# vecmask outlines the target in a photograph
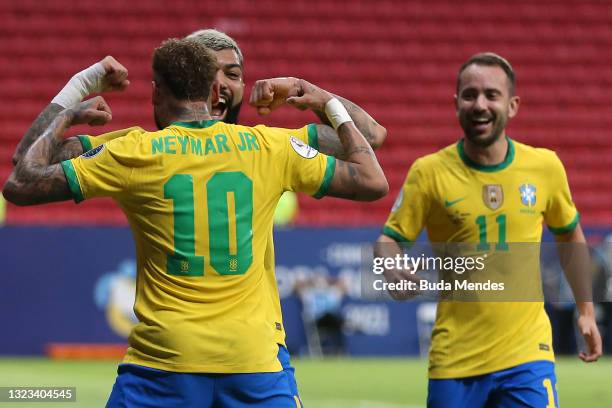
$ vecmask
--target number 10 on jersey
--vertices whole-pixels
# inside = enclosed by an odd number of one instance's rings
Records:
[[[253,189],[252,182],[243,172],[218,172],[206,184],[209,252],[210,256],[210,264],[215,271],[221,275],[240,275],[246,273],[252,262],[252,233]],[[173,200],[174,238],[174,253],[167,255],[167,272],[172,275],[185,276],[204,276],[204,257],[195,255],[194,182],[191,174],[178,174],[171,177],[164,185],[164,198]]]

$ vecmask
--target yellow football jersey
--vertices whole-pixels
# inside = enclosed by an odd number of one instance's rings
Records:
[[[578,223],[579,216],[572,200],[564,168],[557,156],[550,150],[531,147],[508,139],[509,143],[507,156],[503,162],[494,166],[484,166],[471,161],[464,152],[462,140],[435,153],[416,160],[410,170],[382,233],[400,242],[414,241],[425,227],[431,243],[473,243],[475,248],[503,251],[509,243],[537,243],[541,242],[542,222],[546,223],[551,231],[558,234],[572,231]],[[429,363],[429,378],[458,378],[489,373],[534,360],[553,360],[551,327],[542,302],[473,302],[443,301],[438,304],[436,320],[432,335]],[[530,284],[541,288],[539,269],[537,264]]]
[[[137,282],[135,312],[139,319],[130,336],[125,362],[177,372],[236,373],[280,371],[281,367],[277,359],[280,309],[277,291],[271,290],[271,282],[276,287],[270,253],[273,212],[282,193],[287,190],[304,192],[319,197],[325,194],[335,170],[335,159],[321,154],[297,138],[287,136],[291,131],[262,126],[250,127],[207,121],[174,124],[158,132],[147,132],[137,129],[62,164],[76,201],[97,196],[112,196],[126,213],[134,235],[137,253]]]
[[[96,136],[86,135],[77,135],[77,137],[80,142],[84,153],[98,146],[108,142],[119,137],[124,136],[133,131],[137,131],[146,132],[143,128],[135,126],[136,127],[132,127],[124,129],[120,129]]]
[[[266,274],[274,307],[274,321],[277,329],[276,334],[277,343],[286,346],[286,334],[284,328],[280,298],[276,278],[274,273]],[[78,138],[81,143],[84,153],[109,141],[125,135],[135,130],[144,131],[141,127],[132,127],[126,129],[118,130],[100,135],[96,136],[86,135],[78,135]],[[295,137],[318,150],[318,136],[316,124],[310,124],[302,128],[294,129],[274,128],[275,132],[284,133],[289,137]],[[265,253],[265,258],[266,270],[274,272],[275,269],[275,259],[273,243],[273,233],[271,230],[269,243]]]

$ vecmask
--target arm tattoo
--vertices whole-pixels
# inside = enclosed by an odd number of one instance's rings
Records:
[[[322,153],[333,156],[339,159],[343,160],[355,153],[375,154],[370,146],[360,146],[346,153],[337,133],[331,127],[324,125],[318,125],[317,127],[319,150]]]
[[[370,145],[376,142],[375,132],[379,126],[377,122],[366,112],[362,108],[350,101],[340,96],[334,95],[343,105],[356,126],[364,136]],[[331,127],[331,125],[324,111],[320,111],[314,111],[322,123]],[[319,135],[319,140],[321,139],[321,135]]]
[[[325,125],[317,125],[317,129],[319,149],[320,152],[343,160],[346,156],[344,148],[337,134],[332,127]]]
[[[61,144],[57,144],[55,149],[53,149],[51,163],[57,163],[77,157],[84,153],[83,148],[81,143],[77,137],[71,137],[64,140]]]
[[[357,105],[350,101],[342,97],[336,96],[341,102],[347,110],[347,111],[354,122],[356,127],[359,129],[369,143],[371,144],[375,141],[374,133],[374,129],[372,124],[377,125],[377,123],[372,119],[370,115]]]
[[[348,157],[352,156],[354,154],[359,153],[363,153],[371,155],[374,155],[374,153],[371,147],[369,146],[359,146],[349,151],[347,154]]]
[[[53,153],[61,143],[61,137],[73,118],[68,114],[60,114],[55,118],[38,139],[30,147],[23,158],[18,162],[5,187],[11,189],[17,195],[16,203],[24,205],[36,204],[69,199],[71,195],[63,170],[59,164],[51,164]]]
[[[332,126],[331,123],[327,117],[327,116],[324,111],[318,110],[313,110],[313,111],[322,123],[326,125],[331,127]]]
[[[66,200],[72,198],[63,170],[59,164],[53,164],[47,167],[43,167],[37,164],[30,164],[27,169],[21,171],[13,178],[12,176],[7,183],[7,188],[11,182],[14,188],[18,188],[28,195],[27,199],[21,201],[19,204],[30,205]]]
[[[51,103],[41,112],[24,135],[17,147],[12,159],[14,165],[16,165],[23,157],[31,145],[41,136],[43,132],[64,108],[57,104]]]
[[[355,165],[354,163],[346,162],[347,164],[349,174],[353,182],[357,182],[358,178],[358,174],[356,168],[355,170]]]
[[[335,186],[333,196],[336,197],[352,200],[356,199],[357,195],[352,186],[358,182],[359,175],[355,167],[354,163],[338,160],[337,165],[336,172],[338,176],[338,184]]]

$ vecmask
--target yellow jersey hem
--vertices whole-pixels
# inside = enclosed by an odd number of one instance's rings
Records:
[[[467,370],[469,371],[457,370],[449,371],[442,369],[436,370],[438,369],[431,370],[430,368],[428,375],[429,379],[450,379],[471,377],[489,374],[511,368],[522,364],[539,361],[549,361],[555,363],[554,355],[548,358],[547,357],[535,358],[525,358],[512,360],[507,363],[485,368],[478,370]]]
[[[120,364],[132,364],[171,372],[190,373],[232,374],[243,373],[253,373],[276,372],[282,371],[282,364],[277,360],[275,364],[247,365],[228,365],[226,366],[218,364],[173,364],[150,361],[135,357],[126,355]]]

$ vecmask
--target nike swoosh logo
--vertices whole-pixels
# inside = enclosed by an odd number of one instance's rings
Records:
[[[444,204],[445,208],[446,208],[450,207],[459,202],[463,201],[466,197],[464,197],[451,201],[445,200]]]

